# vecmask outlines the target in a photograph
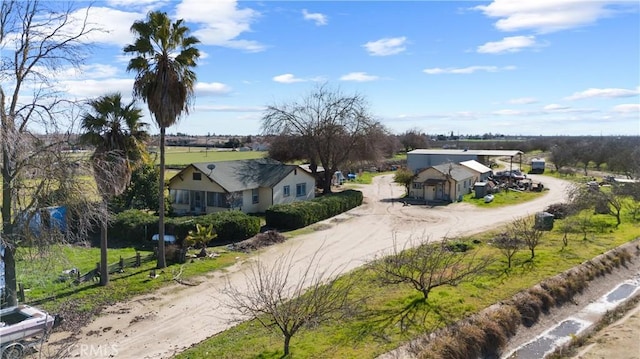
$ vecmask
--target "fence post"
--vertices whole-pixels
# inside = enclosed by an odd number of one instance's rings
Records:
[[[141,265],[141,256],[139,252],[136,252],[135,263],[136,267],[140,267]]]
[[[22,283],[19,283],[18,286],[18,298],[19,302],[25,302],[24,287]]]
[[[123,260],[122,256],[120,256],[119,263],[121,273],[124,269],[124,258]]]

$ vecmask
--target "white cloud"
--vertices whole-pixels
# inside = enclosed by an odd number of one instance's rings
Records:
[[[494,66],[468,66],[470,67],[458,68],[432,68],[424,69],[423,72],[430,74],[471,74],[475,72],[481,71],[488,72],[497,72],[510,70],[514,70],[517,68],[514,66],[506,66],[502,67]]]
[[[518,98],[512,99],[508,101],[510,104],[531,104],[536,103],[539,101],[537,99],[530,97],[525,97],[521,98]]]
[[[503,109],[501,110],[493,111],[492,114],[502,116],[517,116],[525,114],[521,111],[509,109]]]
[[[122,47],[133,42],[135,39],[130,30],[131,26],[135,21],[144,19],[145,15],[143,12],[135,12],[125,11],[104,7],[93,7],[87,10],[86,8],[76,10],[73,14],[77,27],[81,26],[83,18],[87,15],[87,21],[92,28],[100,29],[97,31],[93,31],[87,35],[86,40],[88,42],[112,45]]]
[[[388,38],[384,38],[376,41],[371,41],[361,46],[364,46],[371,56],[385,56],[394,55],[402,52],[406,50],[405,44],[407,39],[403,35],[403,37]]]
[[[374,75],[370,75],[365,72],[354,72],[347,74],[340,77],[340,80],[344,81],[365,82],[374,81],[379,79],[379,77]]]
[[[304,8],[302,12],[305,20],[309,20],[314,22],[318,26],[326,25],[327,23],[327,19],[326,15],[319,13],[310,13],[305,9]]]
[[[636,113],[640,113],[640,104],[621,104],[613,107],[612,111],[618,113],[629,114]]]
[[[265,46],[256,41],[240,39],[237,38],[244,33],[251,31],[251,25],[260,15],[260,13],[250,8],[238,8],[237,1],[231,0],[219,1],[183,0],[176,8],[176,17],[201,25],[202,27],[192,32],[204,45],[215,45],[240,49],[251,52],[263,51]]]
[[[119,7],[123,7],[127,9],[139,9],[144,15],[149,11],[160,8],[172,0],[107,0],[106,3],[110,6]]]
[[[575,100],[593,98],[614,98],[631,97],[636,96],[640,94],[640,87],[633,90],[629,89],[615,88],[590,88],[581,92],[577,92],[565,98],[567,100]]]
[[[225,95],[231,92],[231,88],[225,84],[216,82],[209,83],[203,82],[197,82],[195,88],[199,96],[200,95],[206,96],[209,95],[216,96]]]
[[[555,111],[566,110],[571,109],[569,108],[571,107],[562,105],[556,104],[550,104],[543,107],[543,110],[548,111]]]
[[[518,52],[525,48],[532,47],[536,45],[536,41],[534,36],[515,36],[511,37],[506,37],[499,41],[493,42],[488,42],[480,46],[478,46],[477,51],[479,53],[489,53],[494,54],[508,52]]]
[[[493,18],[499,18],[495,24],[496,28],[502,31],[514,31],[531,30],[541,33],[547,33],[584,26],[591,24],[604,17],[610,16],[614,10],[610,7],[614,3],[622,3],[624,2],[613,0],[587,1],[565,0],[494,0],[491,4],[477,6],[473,8],[481,11],[487,16]]]
[[[133,78],[129,79],[113,79],[106,79],[98,80],[94,79],[61,81],[59,86],[63,89],[72,97],[83,98],[94,98],[109,93],[120,92],[126,100],[131,97],[134,79]]]
[[[292,83],[303,82],[307,80],[295,77],[293,74],[281,74],[283,75],[273,76],[272,80],[279,83],[288,83],[286,84]]]

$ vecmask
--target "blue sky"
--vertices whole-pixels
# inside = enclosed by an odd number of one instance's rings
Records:
[[[414,129],[428,133],[540,135],[640,135],[640,1],[506,0],[462,2],[458,1],[251,1],[247,2],[194,0],[172,1],[142,0],[94,1],[89,20],[110,32],[95,35],[92,39],[97,45],[83,72],[60,76],[61,88],[75,98],[98,96],[114,90],[130,97],[133,75],[126,72],[127,59],[121,49],[134,40],[128,30],[133,21],[144,18],[148,10],[164,10],[174,19],[182,18],[202,42],[200,48],[203,55],[196,70],[198,81],[194,108],[191,114],[169,129],[168,133],[259,135],[264,106],[300,99],[320,83],[326,83],[346,93],[359,93],[368,100],[373,115],[395,134]],[[76,2],[78,8],[89,6],[89,2]]]

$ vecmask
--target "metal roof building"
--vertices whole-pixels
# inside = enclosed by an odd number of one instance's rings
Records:
[[[422,169],[445,163],[459,163],[465,161],[474,160],[483,164],[489,166],[491,161],[490,157],[509,157],[511,166],[513,166],[514,157],[518,156],[518,161],[521,167],[522,156],[523,152],[518,150],[484,150],[450,149],[417,149],[407,153],[407,163],[408,169],[415,173]]]

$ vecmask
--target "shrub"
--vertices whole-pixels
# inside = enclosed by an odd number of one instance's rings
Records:
[[[572,208],[570,204],[566,203],[558,203],[550,205],[543,210],[548,213],[553,214],[555,219],[563,219],[567,217],[567,216],[571,214]]]
[[[448,250],[454,252],[465,252],[473,248],[472,247],[469,243],[468,243],[460,241],[452,241],[446,244],[447,251]]]
[[[304,227],[317,222],[334,216],[356,207],[362,204],[363,197],[362,192],[354,190],[347,190],[336,193],[322,196],[309,201],[295,202],[287,204],[280,204],[272,206],[265,212],[266,225],[269,227],[287,230],[291,230]]]
[[[158,217],[146,211],[133,209],[117,213],[109,229],[109,236],[123,240],[142,241],[150,240],[153,234],[157,233],[158,223]]]
[[[514,304],[521,316],[521,320],[523,325],[527,327],[531,327],[538,319],[540,315],[542,306],[542,301],[537,297],[528,292],[524,292],[519,294],[514,297]]]
[[[195,222],[205,225],[213,225],[215,231],[216,231],[218,240],[225,242],[238,242],[254,236],[260,231],[260,219],[257,217],[248,215],[240,211],[225,211],[223,212],[218,212],[195,218]]]

